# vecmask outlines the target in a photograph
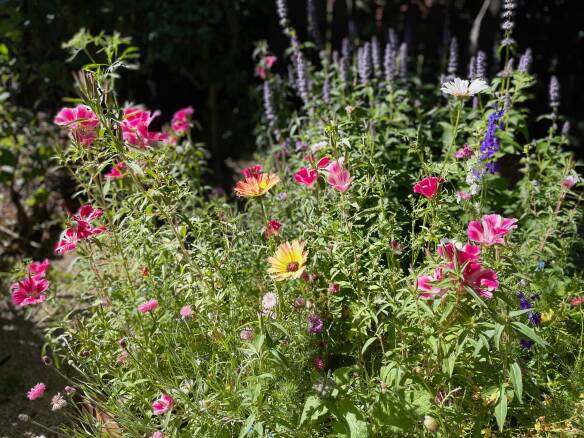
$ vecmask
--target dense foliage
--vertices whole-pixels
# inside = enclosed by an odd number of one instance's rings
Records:
[[[558,110],[559,88],[552,80],[550,113],[539,118],[549,128],[545,138],[532,138],[527,127],[530,91],[536,79],[529,72],[529,51],[516,70],[511,62],[497,77],[488,79],[478,54],[468,82],[458,79],[457,46],[453,44],[446,76],[424,83],[405,46],[391,32],[383,55],[377,40],[354,47],[347,41],[342,54],[322,52],[318,66],[310,63],[280,0],[279,15],[290,44],[291,76],[287,80],[273,73],[274,58],[264,43],[256,51],[265,107],[264,123],[257,128],[260,151],[234,188],[238,203],[202,185],[206,153],[189,139],[192,110],[177,111],[169,129],[156,133],[150,126],[154,113],[118,102],[116,83],[121,67],[133,61],[136,52],[123,37],[79,33],[67,46],[80,56],[90,52],[94,59],[77,78],[79,105],[61,110],[54,121],[68,131],[71,139],[59,156],[61,164],[72,171],[86,205],[70,217],[55,251],[77,254],[67,275],[37,263],[19,273],[11,293],[16,304],[59,308],[61,296],[73,294],[76,308],[64,314],[47,336],[54,365],[68,374],[73,384],[52,405],[70,413],[74,421],[62,427],[66,436],[354,436],[489,436],[497,430],[516,436],[560,431],[577,434],[584,428],[582,403],[584,320],[581,268],[575,254],[582,250],[575,163],[563,149],[568,140]],[[515,49],[509,25],[500,54],[507,61]],[[45,387],[34,387],[28,398],[42,397]]]

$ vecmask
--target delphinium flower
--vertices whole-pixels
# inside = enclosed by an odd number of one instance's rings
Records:
[[[525,73],[529,73],[530,68],[532,63],[533,56],[532,54],[532,50],[529,48],[521,55],[520,60],[518,66],[518,71]]]
[[[328,184],[337,190],[341,192],[346,192],[348,189],[353,179],[350,175],[349,171],[344,168],[341,160],[337,160],[330,163],[326,168],[328,173],[327,180]]]
[[[110,179],[118,179],[122,177],[123,177],[123,175],[122,171],[126,168],[126,164],[123,162],[119,162],[113,166],[110,170],[110,171],[105,174],[104,175],[105,178]]]
[[[66,407],[67,403],[66,399],[60,394],[62,393],[58,393],[52,397],[51,402],[51,408],[52,412],[60,410]]]
[[[27,268],[27,270],[30,274],[39,275],[43,278],[45,276],[50,264],[49,260],[45,258],[42,262],[35,261],[30,264]]]
[[[18,306],[23,306],[37,304],[44,302],[47,297],[45,293],[49,287],[49,282],[43,277],[45,273],[30,276],[22,280],[11,285],[11,297],[14,304]]]
[[[83,145],[89,145],[94,142],[98,135],[98,128],[99,122],[96,114],[86,105],[78,105],[74,108],[62,108],[54,119],[54,123],[60,126],[65,126],[68,130],[71,138]]]
[[[322,332],[324,327],[324,323],[321,317],[317,314],[310,314],[308,320],[308,332],[311,334],[318,334]]]
[[[36,385],[29,390],[27,394],[27,398],[32,401],[42,397],[44,394],[46,389],[46,385],[43,383],[37,383]]]
[[[301,277],[306,268],[306,264],[308,255],[308,251],[304,249],[305,244],[301,241],[295,240],[291,242],[285,242],[279,245],[274,256],[267,258],[270,265],[268,273],[272,274],[277,281],[280,281],[290,279],[297,279]]]
[[[170,395],[165,393],[158,399],[152,403],[152,409],[154,415],[161,415],[169,411],[172,407],[174,403],[173,399]]]
[[[448,72],[447,78],[450,80],[456,77],[456,75],[458,68],[458,41],[454,36],[451,40],[449,48],[449,56],[447,70],[447,74]]]
[[[549,102],[551,109],[555,110],[559,107],[560,103],[560,85],[558,80],[556,76],[552,76],[550,80],[549,89]]]
[[[382,73],[381,54],[381,50],[379,40],[375,35],[371,40],[371,56],[373,68],[374,76],[376,77],[380,77]]]
[[[55,248],[55,253],[62,254],[74,250],[77,246],[79,242],[107,231],[107,228],[103,226],[95,227],[90,222],[101,217],[103,211],[88,204],[81,207],[77,215],[73,215],[71,218],[71,224],[63,233]]]
[[[504,114],[503,110],[493,112],[488,119],[487,131],[481,143],[480,148],[481,155],[479,160],[483,161],[491,159],[494,155],[500,148],[500,140],[496,137],[496,132],[499,127],[501,127],[500,122]]]
[[[438,192],[440,185],[443,181],[443,178],[432,176],[424,178],[416,183],[413,188],[414,193],[420,194],[428,199],[434,198]]]
[[[272,219],[267,222],[266,227],[264,231],[264,236],[267,240],[270,236],[277,236],[279,235],[282,224],[281,222],[275,219]]]
[[[534,344],[535,343],[531,340],[527,339],[520,339],[519,343],[521,348],[528,350],[532,348]]]
[[[193,311],[191,307],[192,306],[186,305],[180,309],[180,316],[184,319],[191,317],[193,315]]]
[[[400,79],[405,80],[407,77],[408,70],[407,66],[408,48],[407,44],[408,43],[404,42],[400,45],[399,50],[399,73]]]
[[[488,83],[481,79],[475,79],[471,81],[456,78],[452,79],[454,80],[443,83],[441,90],[444,94],[448,94],[460,99],[464,99],[483,92],[489,89]]]
[[[268,120],[270,126],[273,127],[275,126],[277,118],[276,111],[275,111],[273,99],[274,99],[270,81],[264,81],[263,86],[263,100],[265,113]]]
[[[123,139],[130,145],[140,149],[148,149],[156,142],[166,140],[168,136],[164,133],[160,132],[150,132],[149,127],[151,123],[156,117],[160,115],[159,111],[152,112],[136,107],[129,107],[124,109],[121,127]]]
[[[237,196],[242,197],[259,197],[264,195],[276,184],[280,181],[280,178],[275,174],[262,173],[262,167],[259,165],[244,169],[243,171],[245,179],[237,182],[234,190]]]
[[[191,118],[194,112],[193,108],[189,106],[178,110],[175,112],[172,118],[171,125],[174,132],[175,133],[180,135],[188,132],[191,126],[190,123]]]
[[[358,49],[358,72],[360,81],[362,85],[367,85],[369,82],[371,74],[371,50],[370,43],[366,42],[363,46]]]
[[[159,302],[155,299],[151,299],[143,303],[138,306],[138,311],[141,313],[147,313],[151,312],[157,308],[158,306],[159,308]]]
[[[578,182],[580,177],[576,176],[578,175],[572,174],[563,179],[560,186],[568,190],[569,190],[575,186]]]
[[[514,218],[505,218],[497,214],[490,214],[482,216],[481,220],[475,220],[470,222],[467,228],[467,233],[469,240],[477,242],[483,245],[490,246],[498,244],[504,244],[504,237],[517,227],[516,223],[518,220]]]

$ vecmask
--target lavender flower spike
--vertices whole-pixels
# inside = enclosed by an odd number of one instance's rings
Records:
[[[558,80],[556,76],[552,76],[550,80],[549,91],[550,107],[555,110],[559,107],[560,103],[560,85]]]
[[[532,51],[529,47],[525,52],[520,58],[520,63],[519,61],[518,69],[520,72],[527,73],[529,72],[532,62],[533,57],[532,52]]]
[[[364,46],[359,49],[358,54],[358,71],[361,84],[366,85],[369,83],[369,79],[371,74],[371,51],[370,44],[368,41]]]
[[[487,63],[487,57],[484,51],[478,51],[476,57],[475,75],[475,79],[486,79]]]
[[[450,44],[449,49],[449,58],[447,70],[448,76],[450,79],[455,77],[458,69],[458,45],[457,38],[453,37]]]
[[[377,77],[381,76],[382,72],[381,63],[381,53],[380,44],[378,38],[374,36],[371,40],[371,54],[374,72],[374,75]]]
[[[396,51],[394,46],[389,42],[385,46],[384,63],[385,79],[388,83],[392,81],[396,75]]]
[[[270,81],[264,81],[263,88],[263,97],[265,113],[271,127],[275,126],[277,118],[276,113],[274,109],[273,98],[273,93],[271,87]]]

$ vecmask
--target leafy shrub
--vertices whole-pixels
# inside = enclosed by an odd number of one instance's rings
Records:
[[[273,74],[265,44],[257,52],[264,83],[265,123],[258,128],[258,141],[264,148],[233,189],[242,202],[235,203],[200,184],[204,154],[183,132],[151,132],[149,111],[119,105],[115,90],[116,71],[133,53],[121,38],[87,35],[71,44],[81,50],[96,44],[104,60],[87,65],[77,84],[83,106],[61,112],[56,120],[68,128],[72,141],[60,160],[73,170],[87,205],[70,218],[56,250],[61,253],[76,251],[75,276],[45,284],[45,270],[33,267],[34,281],[16,283],[13,293],[50,305],[65,291],[75,292],[76,310],[64,315],[49,335],[51,349],[78,388],[67,408],[76,419],[63,430],[73,436],[355,436],[490,435],[495,428],[513,434],[562,431],[576,433],[582,429],[582,274],[573,253],[582,247],[574,162],[562,148],[568,138],[559,130],[558,89],[552,88],[552,112],[541,120],[551,126],[546,138],[530,139],[526,121],[530,88],[536,79],[528,73],[528,53],[517,70],[510,65],[488,83],[477,68],[470,83],[456,78],[455,47],[443,89],[412,74],[406,46],[390,39],[383,64],[375,41],[321,59],[322,69],[310,64],[287,19],[285,5],[278,1],[281,20],[291,44],[292,82]],[[508,58],[513,47],[509,27],[501,52]]]

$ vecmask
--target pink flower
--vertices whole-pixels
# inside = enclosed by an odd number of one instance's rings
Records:
[[[458,201],[465,200],[463,201],[468,201],[471,199],[472,195],[469,193],[462,191],[458,191],[456,194],[456,196]]]
[[[165,437],[162,432],[157,431],[153,433],[150,437],[151,438],[165,438]]]
[[[417,279],[417,288],[421,291],[419,295],[421,299],[434,299],[443,296],[447,290],[433,285],[432,283],[442,281],[444,278],[442,271],[442,268],[438,267],[435,271],[434,276],[419,276]]]
[[[515,224],[518,219],[508,219],[496,214],[484,215],[481,220],[476,220],[469,223],[467,230],[468,239],[489,246],[504,243],[504,237],[513,229],[517,227]]]
[[[44,394],[46,389],[46,385],[43,383],[37,383],[36,385],[29,390],[27,394],[27,398],[32,401],[42,397]]]
[[[316,356],[314,359],[314,367],[318,370],[323,370],[325,366],[324,360],[319,356]]]
[[[275,294],[270,292],[265,294],[262,299],[262,306],[265,310],[269,310],[276,306],[277,302],[277,298]]]
[[[247,178],[253,178],[258,179],[261,177],[262,171],[262,166],[260,165],[254,165],[243,169],[243,173],[246,179]]]
[[[191,316],[192,316],[193,312],[191,306],[187,305],[185,306],[183,306],[180,310],[180,314],[182,318],[187,318]]]
[[[194,110],[191,106],[184,108],[180,109],[174,113],[171,124],[172,128],[176,134],[180,134],[188,132],[190,129],[190,121]]]
[[[36,304],[46,301],[47,296],[43,293],[49,288],[49,282],[42,276],[45,274],[36,274],[38,275],[31,276],[11,285],[11,294],[12,300],[15,305],[22,306]]]
[[[154,310],[159,306],[159,302],[155,299],[152,299],[148,301],[139,305],[138,307],[138,311],[142,313],[146,313],[150,312]]]
[[[337,190],[341,192],[345,192],[348,190],[349,186],[353,179],[350,175],[349,171],[344,169],[342,165],[342,160],[337,160],[331,162],[327,167],[328,175],[327,180],[328,184]]]
[[[79,240],[76,233],[74,229],[68,228],[62,234],[60,239],[56,244],[54,252],[58,254],[64,254],[68,252],[73,251],[77,246]]]
[[[79,242],[107,231],[107,228],[102,226],[98,227],[93,227],[89,222],[102,216],[102,210],[87,204],[82,206],[77,214],[72,216],[72,225],[63,232],[60,239],[55,248],[55,253],[62,254],[74,250]]]
[[[576,297],[571,300],[571,305],[576,306],[581,304],[584,303],[584,297]]]
[[[269,220],[266,226],[264,233],[265,238],[269,238],[268,237],[273,235],[275,236],[279,235],[279,232],[282,226],[282,224],[279,220],[271,219],[273,220]]]
[[[458,149],[455,153],[455,157],[458,159],[465,159],[471,157],[474,153],[474,152],[471,147],[467,144],[465,144],[463,148]]]
[[[480,254],[480,247],[470,244],[466,244],[463,246],[458,246],[450,240],[439,244],[437,251],[442,258],[450,262],[448,265],[449,269],[454,269],[455,264],[454,263],[455,258],[458,265],[461,266],[468,261],[477,261]]]
[[[490,299],[493,297],[493,291],[499,287],[498,277],[496,272],[491,269],[484,269],[479,263],[469,262],[463,270],[463,279],[464,283],[471,287],[482,297]]]
[[[29,273],[34,274],[41,275],[39,276],[44,277],[48,268],[50,263],[48,259],[44,259],[43,262],[36,262],[38,261],[33,262],[29,265],[27,269]]]
[[[330,157],[326,156],[323,156],[316,164],[316,168],[319,169],[325,169],[330,165],[331,161],[332,161]],[[315,159],[316,158],[312,155],[308,155],[304,157],[304,160],[314,165]]]
[[[255,71],[256,76],[260,77],[261,79],[265,79],[267,76],[267,72],[273,65],[276,61],[277,57],[273,55],[269,55],[264,58],[256,68]]]
[[[129,107],[124,110],[124,116],[121,125],[123,139],[129,144],[140,149],[147,149],[155,142],[164,140],[168,137],[165,133],[149,131],[149,126],[153,119],[157,117],[160,113],[159,111],[152,113],[136,107]]]
[[[122,170],[126,168],[126,164],[123,162],[119,162],[111,168],[109,172],[104,175],[105,178],[112,179],[117,179],[123,177]]]
[[[261,79],[265,79],[267,75],[267,70],[266,68],[261,66],[257,66],[255,70],[255,75],[261,78]]]
[[[253,330],[249,328],[247,328],[245,329],[240,331],[240,339],[247,341],[251,340],[253,337]]]
[[[413,189],[414,193],[418,193],[429,199],[434,197],[438,191],[440,183],[444,181],[443,178],[436,177],[432,175],[431,177],[427,177],[421,180],[415,184]]]
[[[269,55],[264,58],[264,62],[267,68],[271,68],[274,63],[276,62],[277,58],[277,57],[273,55]]]
[[[312,187],[316,181],[318,177],[318,171],[314,169],[309,169],[303,166],[294,176],[294,178],[297,183],[308,187]]]
[[[568,190],[575,186],[579,180],[578,176],[576,175],[571,175],[567,177],[560,183],[562,187]]]
[[[99,122],[95,113],[88,107],[84,105],[79,105],[74,108],[62,108],[54,119],[54,123],[60,126],[66,126],[69,131],[71,138],[83,145],[90,145],[97,137],[97,127]]]
[[[73,215],[72,218],[76,221],[80,222],[81,221],[91,221],[97,219],[101,217],[103,213],[101,209],[95,208],[89,204],[84,204],[80,209],[77,215]]]
[[[152,403],[152,409],[154,415],[161,415],[167,412],[173,407],[174,401],[171,396],[167,394],[163,394],[161,397]]]
[[[329,293],[333,294],[337,294],[339,291],[340,287],[338,284],[334,283],[331,282],[328,287],[328,289]]]

